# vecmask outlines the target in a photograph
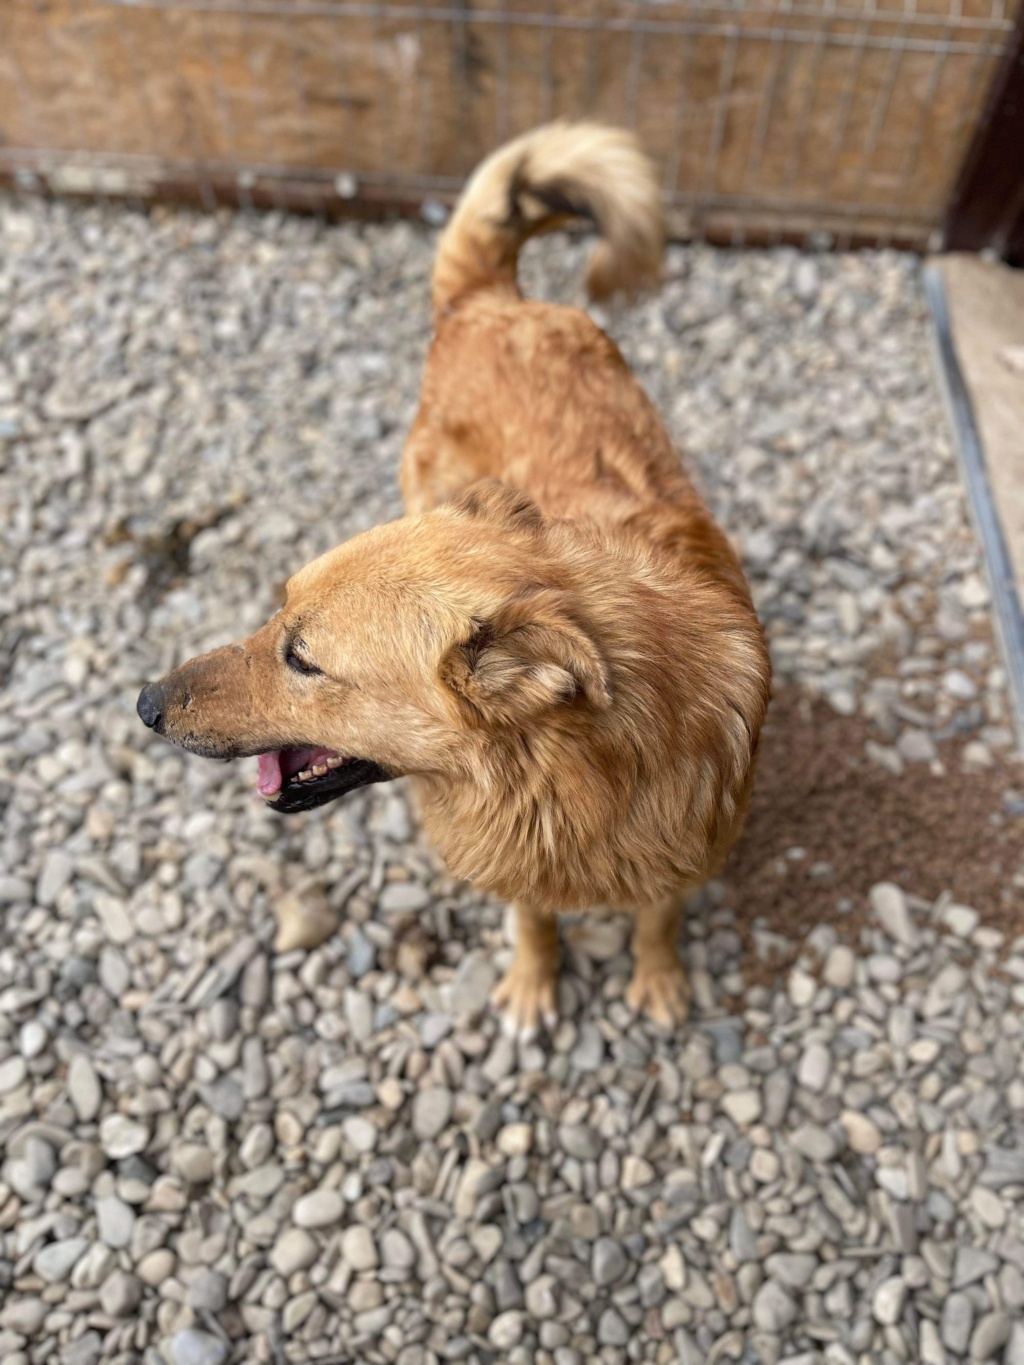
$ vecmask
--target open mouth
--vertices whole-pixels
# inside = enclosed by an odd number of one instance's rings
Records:
[[[276,750],[259,755],[257,785],[260,794],[271,808],[281,813],[294,813],[314,809],[331,801],[360,786],[389,780],[394,776],[372,761],[339,754],[322,746]]]

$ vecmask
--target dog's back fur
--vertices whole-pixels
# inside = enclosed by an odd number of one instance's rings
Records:
[[[656,279],[664,237],[654,170],[627,133],[592,126],[555,124],[504,146],[477,170],[440,241],[434,276],[436,331],[403,467],[403,493],[413,513],[441,505],[484,476],[529,494],[529,501],[492,489],[480,513],[501,520],[505,536],[520,548],[523,575],[558,596],[602,662],[599,684],[580,687],[582,705],[540,710],[525,739],[521,728],[489,724],[479,781],[426,784],[424,818],[454,869],[507,897],[554,909],[600,902],[636,905],[698,883],[716,869],[738,831],[746,806],[758,736],[768,700],[769,666],[763,638],[737,558],[684,473],[657,414],[611,340],[582,311],[523,300],[516,281],[517,253],[528,238],[576,216],[590,218],[604,234],[591,262],[590,292],[631,291]]]

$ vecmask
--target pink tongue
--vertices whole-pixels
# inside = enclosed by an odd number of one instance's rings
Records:
[[[271,796],[280,790],[282,784],[281,755],[279,751],[267,753],[258,755],[258,790],[262,796]]]

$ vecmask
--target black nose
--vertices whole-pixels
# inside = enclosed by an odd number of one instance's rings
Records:
[[[162,716],[161,701],[155,684],[148,684],[140,693],[137,703],[137,713],[144,724],[149,728],[155,728],[158,724]]]

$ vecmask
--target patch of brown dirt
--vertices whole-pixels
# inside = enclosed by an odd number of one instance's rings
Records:
[[[1009,939],[1024,932],[1024,817],[1010,814],[1003,796],[1021,780],[1020,770],[998,760],[992,769],[962,772],[959,745],[951,742],[940,749],[946,773],[938,777],[924,764],[908,764],[901,776],[894,776],[864,755],[865,740],[874,737],[868,721],[838,716],[827,705],[791,687],[777,692],[763,731],[757,777],[746,827],[721,876],[727,888],[726,904],[734,910],[745,938],[760,917],[771,930],[797,942],[819,922],[856,929],[871,885],[882,880],[893,881],[911,894],[932,899],[944,891],[978,911],[984,923],[1004,931]]]

